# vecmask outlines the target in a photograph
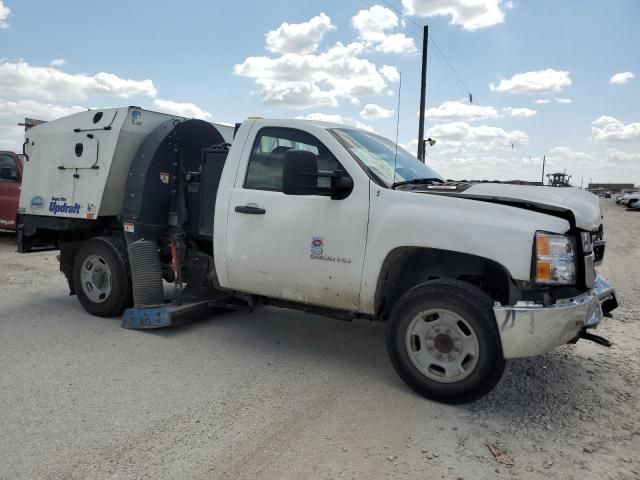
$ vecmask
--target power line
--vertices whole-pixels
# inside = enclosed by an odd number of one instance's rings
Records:
[[[466,85],[452,64],[448,59],[434,38],[432,32],[430,35],[430,39],[435,48],[442,59],[453,74],[456,79],[466,92],[471,100],[472,98],[472,94],[470,90]],[[418,23],[410,17],[407,16],[399,9],[386,0],[380,0],[390,8],[404,20],[409,22],[419,29],[420,36],[422,34],[423,26]],[[420,43],[418,39],[412,36],[412,38]]]
[[[471,91],[453,65],[449,60],[436,41],[432,33],[430,33],[429,37],[437,55],[453,75],[456,80],[465,92],[468,100],[470,104],[474,104],[474,96]],[[379,0],[383,3],[403,19],[410,23],[409,27],[406,31],[411,38],[419,44],[422,42],[423,30],[423,26],[411,18],[405,15],[402,10],[391,3],[387,0]],[[480,118],[489,121],[496,130],[498,135],[509,143],[504,147],[515,149],[515,144],[513,140],[506,135],[503,129],[497,126],[492,117],[486,115]],[[361,0],[371,7],[375,5],[367,0]],[[415,33],[418,33],[418,39]],[[419,29],[416,32],[415,28]],[[477,96],[475,99],[477,101]]]

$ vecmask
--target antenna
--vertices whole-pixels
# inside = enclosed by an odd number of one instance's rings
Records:
[[[400,110],[401,102],[400,104],[401,96],[402,76],[402,72],[399,72],[398,100],[397,105],[397,117],[396,128],[395,149],[394,164],[393,175],[393,179],[392,184],[395,183],[397,162],[398,145],[399,135]]]

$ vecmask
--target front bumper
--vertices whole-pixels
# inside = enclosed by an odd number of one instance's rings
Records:
[[[504,358],[516,358],[542,354],[558,346],[569,342],[577,338],[583,329],[596,327],[606,314],[618,306],[614,290],[602,276],[597,275],[593,289],[577,297],[558,301],[556,304],[547,307],[529,302],[519,302],[512,306],[495,306],[494,311],[500,334]]]

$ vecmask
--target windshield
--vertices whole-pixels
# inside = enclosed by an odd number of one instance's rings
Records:
[[[347,150],[362,164],[385,184],[390,187],[395,183],[420,179],[428,179],[435,178],[445,180],[441,176],[418,160],[401,147],[397,146],[397,159],[396,155],[396,144],[380,136],[370,133],[355,129],[340,128],[331,130]]]

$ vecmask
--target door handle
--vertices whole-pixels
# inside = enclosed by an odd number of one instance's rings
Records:
[[[248,214],[261,215],[266,213],[266,210],[257,206],[249,205],[243,205],[241,206],[236,206],[235,209],[236,212],[241,213]]]

